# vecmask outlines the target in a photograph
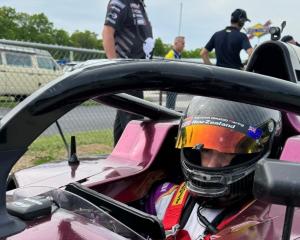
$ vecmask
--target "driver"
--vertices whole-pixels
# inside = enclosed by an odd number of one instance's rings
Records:
[[[218,232],[234,219],[239,211],[252,201],[252,188],[255,165],[258,160],[271,155],[276,155],[275,146],[278,142],[281,131],[281,115],[279,111],[246,104],[204,97],[194,97],[186,111],[180,125],[176,146],[180,151],[181,165],[185,181],[179,185],[168,182],[161,184],[152,191],[146,205],[146,211],[162,220],[168,239],[186,240],[191,239],[210,239],[209,236]]]

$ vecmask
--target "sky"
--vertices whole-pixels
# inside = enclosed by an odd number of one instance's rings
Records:
[[[257,23],[265,23],[269,18],[274,26],[280,26],[281,22],[285,20],[288,23],[282,35],[293,35],[296,40],[300,41],[299,15],[300,4],[300,0],[287,0],[283,1],[275,0],[250,0],[246,1],[236,0],[145,0],[149,17],[152,24],[154,36],[156,38],[160,37],[164,43],[172,43],[175,36],[179,34],[185,36],[186,40],[186,49],[190,50],[203,47],[214,32],[222,29],[226,26],[230,24],[230,14],[237,8],[241,8],[247,11],[247,15],[251,22],[247,23],[245,27],[250,27]],[[44,13],[53,24],[55,28],[61,28],[71,33],[77,30],[82,31],[88,30],[96,33],[101,36],[108,0],[4,0],[0,0],[0,7],[6,6],[15,8],[19,12],[24,12],[29,14],[40,13]],[[253,46],[263,41],[269,40],[271,36],[265,36],[260,39],[254,38],[251,42]],[[180,7],[182,2],[182,14],[181,31],[179,31]]]

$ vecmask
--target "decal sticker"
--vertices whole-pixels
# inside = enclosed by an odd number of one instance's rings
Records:
[[[112,13],[112,12],[108,14],[108,18],[109,17],[114,20],[115,20],[119,17],[118,16],[116,13]]]
[[[110,5],[114,5],[122,9],[126,7],[126,5],[120,1],[118,0],[111,0]]]
[[[153,38],[148,38],[144,41],[143,45],[143,49],[146,56],[146,59],[150,59],[151,57],[152,52],[154,48],[154,42]]]
[[[110,8],[111,10],[115,10],[116,12],[120,13],[121,9],[116,6],[111,6]]]
[[[255,128],[250,126],[248,129],[247,134],[248,136],[256,140],[260,138],[261,138],[261,137],[263,133],[263,131],[259,128]]]
[[[116,21],[108,17],[107,16],[106,20],[111,23],[114,24],[116,24]]]
[[[274,121],[273,123],[272,121],[268,123],[268,129],[270,133],[274,131]]]
[[[180,187],[180,188],[177,192],[177,193],[172,203],[173,207],[174,206],[182,204],[183,200],[184,200],[185,194],[187,190],[186,186],[185,185],[184,183],[182,187]]]

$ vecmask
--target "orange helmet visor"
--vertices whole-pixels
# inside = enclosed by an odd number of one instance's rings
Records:
[[[225,153],[242,153],[246,154],[251,153],[255,153],[261,151],[262,147],[259,141],[255,139],[250,137],[245,133],[228,128],[219,126],[202,124],[198,124],[194,125],[190,125],[183,127],[179,133],[176,145],[176,148],[194,147],[200,144],[206,149],[213,149]]]

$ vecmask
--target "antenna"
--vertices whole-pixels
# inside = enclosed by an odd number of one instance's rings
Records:
[[[183,4],[181,1],[180,6],[179,19],[179,23],[178,36],[181,36],[182,20],[182,16]]]

